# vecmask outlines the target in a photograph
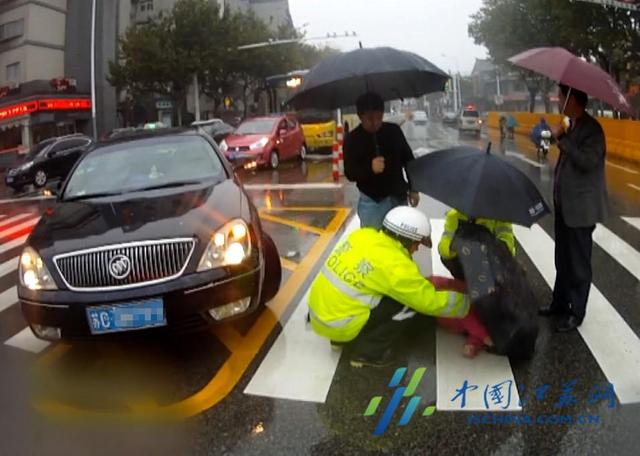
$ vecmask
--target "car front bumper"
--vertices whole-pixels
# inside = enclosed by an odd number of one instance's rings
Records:
[[[221,275],[219,270],[188,274],[171,281],[156,285],[138,288],[97,293],[77,292],[63,290],[34,292],[23,288],[19,289],[19,299],[24,317],[29,324],[59,328],[62,339],[102,338],[135,333],[168,330],[183,332],[204,327],[218,322],[209,314],[209,310],[249,297],[250,301],[247,310],[221,322],[244,316],[252,312],[259,306],[264,275],[264,263],[262,259],[257,266],[248,270],[229,275]],[[87,312],[89,307],[111,304],[118,304],[142,300],[162,297],[167,325],[137,330],[95,335],[91,333]]]

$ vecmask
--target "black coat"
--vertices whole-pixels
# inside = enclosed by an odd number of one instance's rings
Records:
[[[452,246],[458,253],[458,257],[463,269],[469,294],[479,318],[486,327],[494,344],[492,351],[498,354],[520,359],[530,359],[534,352],[538,331],[537,304],[523,268],[510,253],[504,243],[497,239],[485,228],[477,224],[465,223],[457,230]]]

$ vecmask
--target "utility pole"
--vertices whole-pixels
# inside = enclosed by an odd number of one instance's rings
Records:
[[[195,106],[194,105],[195,115],[195,121],[200,121],[200,111],[199,92],[199,88],[198,77],[197,73],[195,73],[193,79],[194,88],[195,96],[194,100]]]
[[[97,131],[96,108],[96,58],[95,51],[96,29],[96,0],[92,0],[91,35],[91,50],[90,54],[91,64],[91,101],[92,123],[92,131],[93,139],[97,141]]]

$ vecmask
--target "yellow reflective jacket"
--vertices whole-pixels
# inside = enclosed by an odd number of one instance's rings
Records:
[[[452,259],[456,257],[456,253],[451,250],[451,244],[454,236],[458,228],[460,220],[469,222],[469,218],[464,214],[455,209],[453,209],[447,212],[445,220],[444,232],[438,246],[439,255],[444,259]],[[515,256],[516,252],[515,238],[513,233],[512,224],[508,222],[503,222],[491,219],[477,218],[474,223],[485,227],[498,239],[505,243],[512,255]]]
[[[429,315],[457,318],[465,317],[469,310],[469,301],[466,295],[456,292],[436,291],[433,285],[421,275],[418,267],[405,247],[398,241],[380,231],[370,228],[363,228],[353,232],[344,242],[337,245],[312,283],[309,296],[309,314],[311,325],[316,333],[337,342],[346,342],[354,339],[366,323],[372,310],[378,305],[383,297],[387,296],[418,312]]]

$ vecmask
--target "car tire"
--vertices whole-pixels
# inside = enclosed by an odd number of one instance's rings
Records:
[[[307,153],[307,149],[305,144],[303,143],[300,148],[299,154],[300,158],[302,161],[306,160]]]
[[[277,169],[279,165],[279,156],[278,152],[274,150],[270,153],[269,164],[272,170],[273,169]]]
[[[35,171],[34,176],[34,185],[39,188],[43,187],[47,184],[48,177],[45,171],[41,169],[39,169]]]
[[[261,301],[265,304],[275,297],[280,288],[282,272],[279,253],[275,244],[271,237],[267,234],[263,232],[263,248],[265,271],[262,287]]]

